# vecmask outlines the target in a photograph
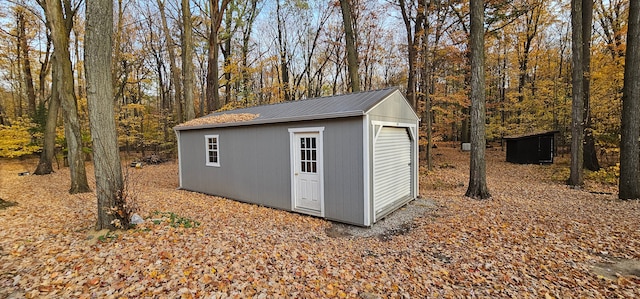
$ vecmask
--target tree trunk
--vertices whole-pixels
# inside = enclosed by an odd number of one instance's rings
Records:
[[[26,93],[27,96],[28,112],[30,116],[35,116],[36,112],[36,97],[33,83],[33,79],[29,55],[29,47],[26,35],[26,26],[24,16],[24,11],[22,7],[18,7],[18,41],[20,44],[20,48],[22,52],[22,64],[23,68]]]
[[[218,58],[219,54],[218,37],[218,33],[224,12],[231,0],[222,0],[221,4],[218,0],[210,0],[211,18],[211,24],[209,33],[208,48],[208,52],[207,85],[206,89],[207,105],[208,112],[214,111],[219,109],[223,106],[220,100],[219,89],[219,81]]]
[[[257,8],[257,4],[258,0],[251,0],[250,5],[249,14],[245,22],[245,26],[242,33],[242,44],[241,51],[242,67],[243,89],[242,89],[245,105],[248,105],[251,91],[251,82],[249,70],[248,56],[249,52],[249,44],[254,22],[258,13]]]
[[[61,0],[55,1],[51,0],[45,2],[45,12],[47,20],[50,24],[51,34],[54,47],[54,53],[58,67],[58,91],[62,107],[65,126],[65,135],[67,143],[71,182],[70,193],[74,194],[77,193],[89,192],[90,190],[87,180],[82,148],[81,130],[74,90],[74,82],[70,58],[69,45],[69,37],[70,31],[73,25],[73,16],[75,13],[71,6],[70,0],[64,0],[65,4],[65,12],[63,16]]]
[[[59,95],[57,91],[58,81],[58,75],[57,64],[55,56],[51,58],[54,66],[52,70],[52,93],[49,102],[44,135],[43,150],[40,156],[39,162],[35,171],[34,172],[35,175],[45,175],[53,172],[52,164],[55,153],[55,145],[56,131],[60,102]]]
[[[45,86],[49,68],[51,64],[50,62],[51,52],[51,39],[50,34],[46,34],[46,51],[44,54],[44,61],[42,61],[40,65],[39,76],[39,94],[39,102],[44,103],[46,98]]]
[[[485,152],[486,148],[485,127],[485,85],[484,62],[484,0],[470,0],[470,14],[471,18],[470,29],[470,41],[469,45],[471,57],[471,142],[469,186],[467,190],[465,196],[477,199],[486,199],[491,197],[486,184],[486,169]]]
[[[422,120],[425,128],[427,140],[427,145],[425,149],[425,152],[427,168],[430,172],[432,169],[432,158],[431,153],[433,145],[432,141],[432,125],[430,89],[431,84],[430,79],[431,64],[429,54],[429,42],[428,33],[430,24],[426,16],[426,8],[419,6],[419,11],[422,9],[424,17],[422,19],[423,34],[420,34],[422,60],[421,89],[424,100],[424,110]]]
[[[288,52],[287,42],[284,35],[285,26],[284,22],[281,18],[280,9],[280,1],[277,1],[276,6],[276,13],[278,25],[277,30],[280,60],[280,78],[283,92],[284,102],[292,100],[290,93],[290,84],[288,64],[287,60]]]
[[[343,18],[343,24],[345,33],[345,37],[347,54],[347,60],[348,72],[351,90],[352,92],[356,92],[360,91],[360,85],[358,73],[358,60],[355,37],[353,28],[352,19],[352,11],[351,4],[350,0],[340,0],[340,4]]]
[[[625,61],[624,82],[622,103],[623,105],[621,131],[620,165],[619,199],[640,199],[640,135],[640,72],[637,71],[640,69],[640,0],[630,0],[627,39],[627,47]]]
[[[123,0],[117,0],[118,5],[117,9],[117,13],[116,30],[114,34],[114,45],[112,63],[111,69],[112,73],[112,83],[114,92],[118,90],[122,90],[126,81],[126,74],[123,84],[119,84],[120,76],[119,71],[121,67],[120,65],[122,58],[122,52],[121,47],[122,41],[122,37],[124,30],[124,11]],[[116,92],[113,101],[117,102],[123,92]]]
[[[87,99],[93,145],[98,215],[96,230],[106,229],[127,228],[129,223],[129,209],[126,204],[127,195],[124,188],[121,165],[118,148],[114,112],[113,92],[111,78],[113,23],[113,2],[109,0],[92,0],[86,2],[86,9],[85,60],[85,74],[87,81]]]
[[[593,19],[593,0],[582,0],[582,29],[584,69],[583,85],[584,117],[585,121],[584,140],[584,151],[583,155],[584,161],[584,168],[592,171],[596,171],[600,169],[600,167],[595,146],[595,139],[593,135],[592,122],[592,118],[590,114],[590,89],[591,67],[590,69],[591,51],[592,19]]]
[[[194,79],[193,52],[192,25],[189,0],[182,0],[183,22],[182,58],[183,74],[184,100],[185,122],[195,118],[194,98],[193,96],[194,86]]]
[[[231,46],[232,34],[231,29],[233,20],[232,9],[228,9],[225,14],[225,25],[223,38],[224,40],[224,46],[222,50],[224,63],[223,66],[225,82],[224,81],[225,93],[225,98],[223,104],[223,106],[231,102],[231,71],[229,67],[231,63],[231,57],[232,53],[231,50],[232,44]]]
[[[578,187],[583,186],[583,165],[584,160],[583,156],[584,118],[584,86],[583,82],[584,74],[584,68],[582,26],[582,0],[571,0],[571,7],[572,39],[572,93],[572,121],[571,130],[572,134],[570,176],[568,182],[569,186]]]
[[[414,28],[412,31],[411,20],[415,18],[409,14],[405,0],[399,0],[398,4],[400,7],[403,20],[405,27],[407,38],[407,51],[408,63],[407,86],[406,95],[412,107],[417,111],[418,105],[416,90],[417,75],[416,70],[418,55],[417,38],[418,40],[417,32],[421,32],[422,20],[423,14],[416,12]],[[422,1],[418,5],[422,8]]]
[[[173,85],[175,89],[174,97],[176,110],[177,120],[178,123],[182,123],[184,119],[182,111],[182,82],[180,78],[180,71],[177,66],[176,59],[176,55],[174,49],[174,42],[170,31],[167,23],[165,9],[164,5],[163,0],[156,0],[159,7],[160,14],[162,26],[167,46],[167,50],[169,55],[170,70],[172,78]]]

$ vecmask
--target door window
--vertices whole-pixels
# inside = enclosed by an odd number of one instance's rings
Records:
[[[300,170],[304,173],[317,173],[317,156],[316,137],[300,137],[300,160],[301,166]]]

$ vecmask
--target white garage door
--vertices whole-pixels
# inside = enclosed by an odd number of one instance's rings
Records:
[[[390,127],[383,127],[379,133],[374,145],[374,213],[376,221],[388,213],[399,204],[411,198],[411,141],[406,128]]]

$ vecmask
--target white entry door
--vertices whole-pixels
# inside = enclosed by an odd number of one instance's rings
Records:
[[[292,169],[293,173],[292,179],[293,189],[293,200],[294,210],[313,215],[322,216],[322,145],[320,132],[292,132],[292,161],[293,165]]]

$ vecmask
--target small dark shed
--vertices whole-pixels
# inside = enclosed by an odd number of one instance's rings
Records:
[[[555,154],[555,135],[559,131],[548,131],[546,132],[534,133],[525,135],[504,137],[507,149],[506,158],[507,162],[522,164],[552,164]]]

